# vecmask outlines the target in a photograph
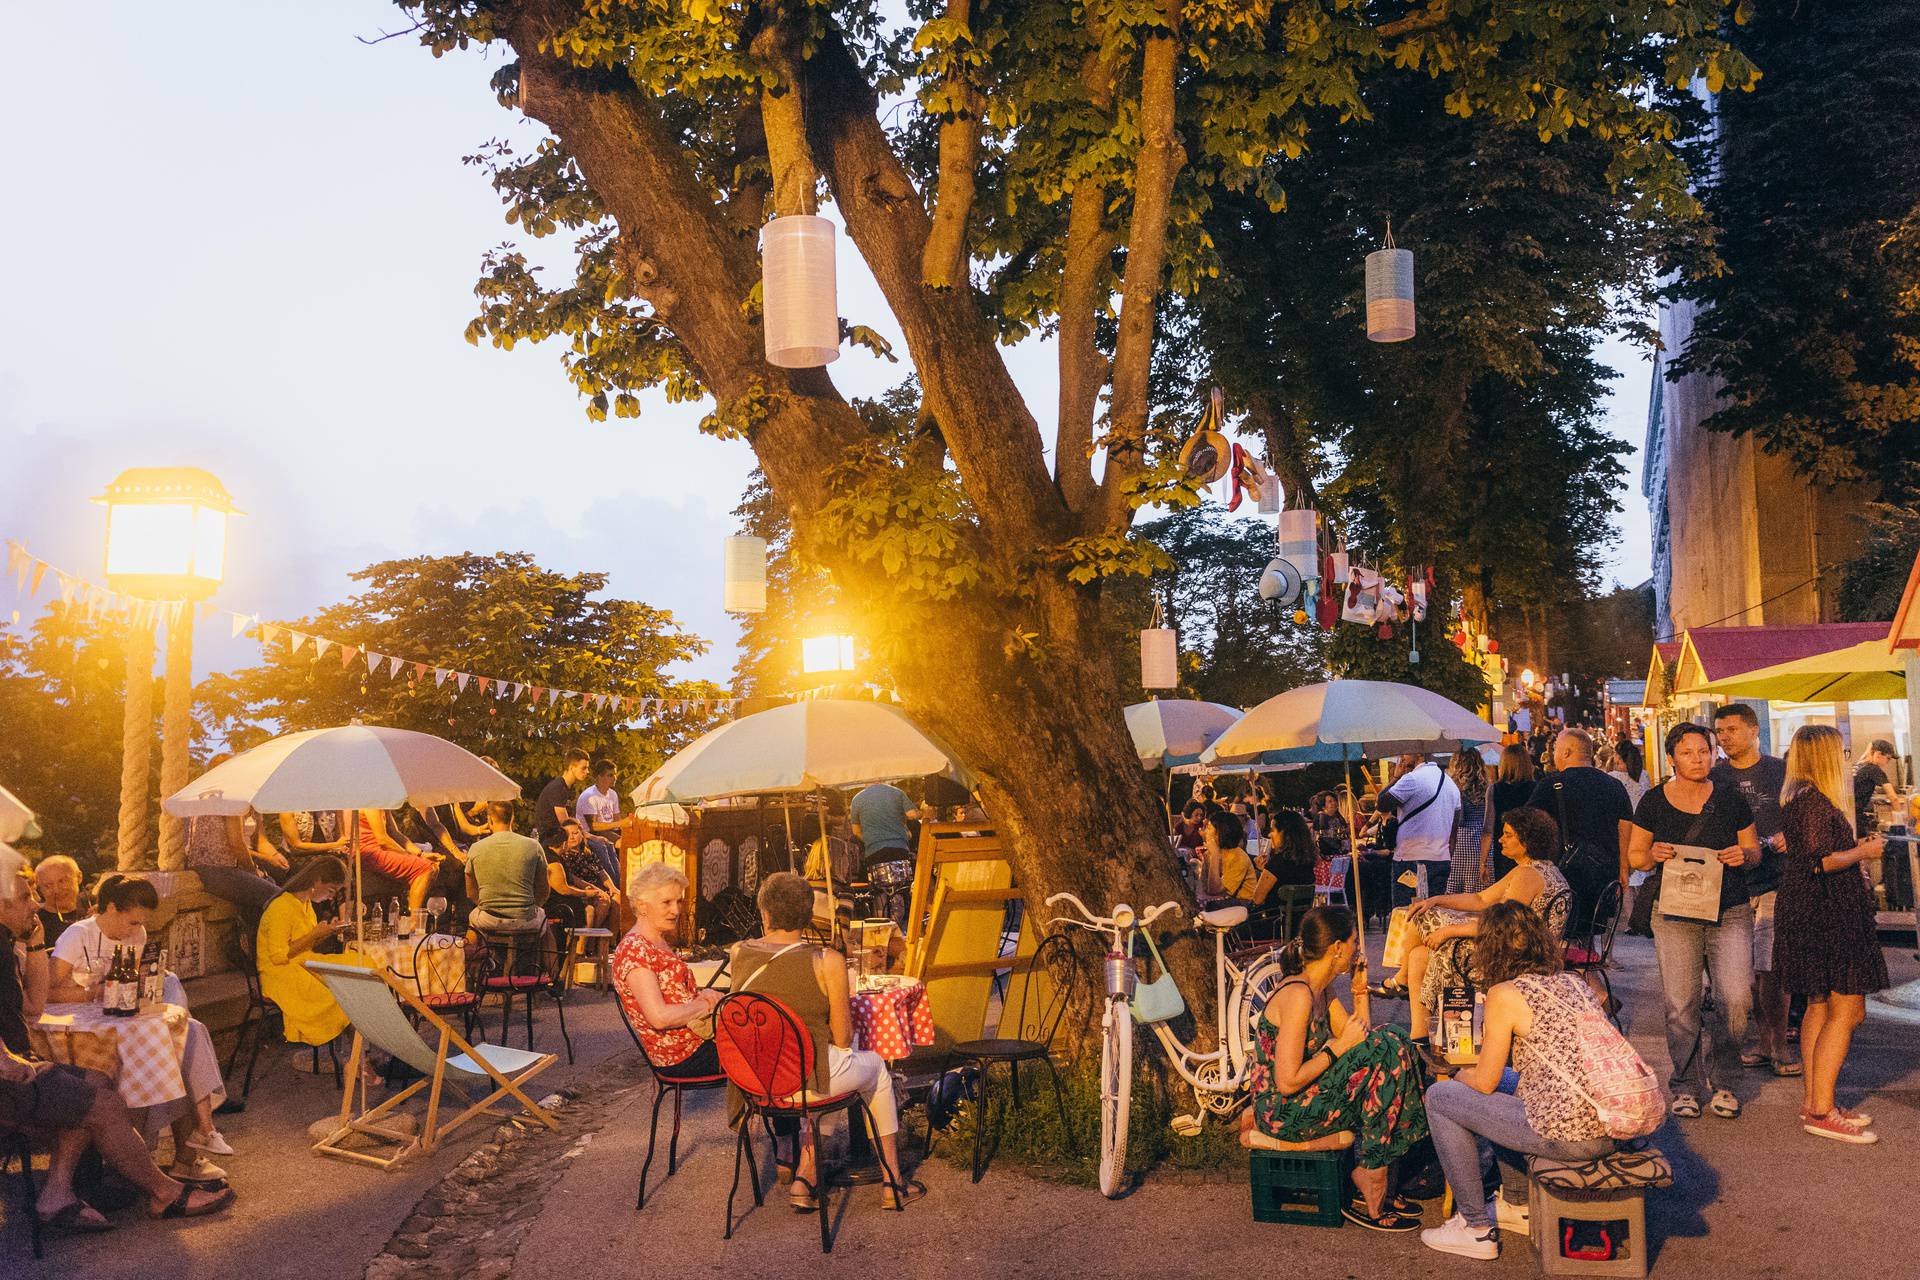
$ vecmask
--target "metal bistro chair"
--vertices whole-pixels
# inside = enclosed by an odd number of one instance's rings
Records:
[[[444,1018],[460,1018],[463,1036],[469,1039],[473,1037],[482,997],[480,983],[487,970],[480,958],[485,953],[469,953],[463,939],[447,935],[431,934],[422,938],[416,946],[413,958],[412,982],[420,1003]],[[440,967],[439,958],[447,953],[457,954],[465,989],[457,991],[428,993],[426,975]]]
[[[686,1090],[703,1091],[724,1088],[729,1081],[725,1073],[674,1079],[663,1077],[652,1059],[616,991],[615,1005],[635,1047],[653,1075],[656,1093],[651,1115],[647,1153],[641,1172],[635,1210],[644,1208],[648,1176],[656,1145],[661,1104],[669,1093],[673,1098],[673,1125],[670,1137],[667,1177],[672,1177],[677,1170],[677,1142],[681,1127],[682,1095]]]
[[[1008,1065],[1012,1102],[1016,1108],[1021,1102],[1019,1067],[1022,1062],[1044,1062],[1050,1074],[1063,1132],[1072,1135],[1065,1114],[1062,1086],[1050,1049],[1060,1023],[1076,993],[1081,971],[1075,962],[1073,938],[1063,930],[1046,935],[1033,953],[1011,1021],[1004,1005],[999,1030],[1013,1034],[957,1043],[950,1052],[949,1065],[959,1060],[973,1064],[978,1072],[971,1179],[979,1182],[998,1140],[990,1148],[984,1139],[989,1120],[989,1080],[992,1066],[1001,1062]],[[933,1143],[933,1128],[929,1120],[928,1149]]]
[[[1316,877],[1314,896],[1318,904],[1333,904],[1337,893],[1339,905],[1348,905],[1347,879],[1352,860],[1351,855],[1341,854],[1328,859],[1324,877]]]
[[[1579,974],[1584,978],[1591,974],[1597,974],[1607,997],[1606,1006],[1610,1018],[1619,1026],[1618,1002],[1612,991],[1608,969],[1623,910],[1624,894],[1618,879],[1613,879],[1603,888],[1583,932],[1571,937],[1565,949],[1564,966],[1567,971]]]
[[[751,1139],[753,1123],[785,1118],[805,1123],[811,1132],[818,1163],[817,1207],[822,1254],[832,1252],[829,1191],[820,1144],[820,1121],[825,1115],[856,1112],[872,1134],[873,1122],[863,1097],[856,1090],[830,1095],[814,1093],[811,1086],[817,1051],[808,1029],[783,1002],[754,992],[734,992],[723,998],[714,1011],[715,1041],[723,1071],[742,1096],[746,1110],[739,1120],[734,1176],[727,1201],[724,1239],[730,1239],[734,1223],[733,1210],[743,1157],[749,1170],[756,1205],[764,1205],[764,1192]],[[904,1204],[904,1178],[887,1165],[876,1138],[873,1146],[887,1185],[893,1189],[897,1204]]]
[[[4,1173],[6,1164],[17,1159],[22,1192],[22,1210],[28,1225],[32,1255],[36,1260],[44,1257],[41,1226],[37,1205],[38,1192],[32,1166],[33,1150],[31,1142],[25,1133],[14,1129],[0,1130],[0,1173]]]
[[[247,988],[248,1003],[222,1073],[224,1079],[230,1080],[249,1034],[253,1035],[253,1045],[244,1076],[241,1098],[244,1103],[249,1097],[259,1056],[269,1030],[273,1030],[277,1039],[285,1040],[284,1016],[278,1006],[264,997],[260,984],[253,946],[244,929],[237,932],[230,943],[229,961],[242,975]],[[330,1041],[325,1046],[331,1063],[336,1089],[342,1085],[342,1069],[334,1043]],[[320,1046],[308,1045],[312,1056],[312,1075],[320,1075],[319,1058]]]
[[[534,1046],[533,998],[544,994],[554,1003],[569,1065],[575,1060],[566,1023],[564,999],[568,984],[564,945],[555,932],[556,921],[550,920],[541,929],[518,932],[478,931],[488,951],[482,962],[478,987],[483,1003],[486,996],[498,995],[502,1002],[502,1041],[508,1037],[513,1001],[517,995],[525,1000],[525,1023],[528,1049]]]

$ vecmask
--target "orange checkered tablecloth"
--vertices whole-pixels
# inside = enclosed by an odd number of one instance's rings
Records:
[[[349,943],[351,947],[381,964],[404,982],[412,983],[416,975],[416,955],[425,966],[418,985],[418,993],[423,997],[464,992],[466,988],[464,952],[456,939],[445,935],[435,935],[430,941],[437,944],[421,950],[418,939],[386,939],[378,941]]]
[[[107,1017],[95,1003],[50,1004],[33,1028],[36,1050],[50,1060],[99,1071],[115,1081],[119,1093],[130,1109],[157,1106],[187,1097],[188,1090],[183,1074],[190,1015],[186,1009],[174,1004],[149,1006],[134,1018]]]
[[[857,1045],[877,1052],[886,1061],[898,1061],[909,1056],[914,1046],[933,1045],[935,1037],[935,1026],[925,984],[907,979],[888,978],[882,986],[863,985],[851,998],[850,1009]]]

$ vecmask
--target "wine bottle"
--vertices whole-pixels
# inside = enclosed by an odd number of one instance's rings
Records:
[[[131,1017],[137,1013],[139,996],[133,958],[128,948],[116,945],[113,957],[107,972],[103,990],[102,1011],[106,1016]]]

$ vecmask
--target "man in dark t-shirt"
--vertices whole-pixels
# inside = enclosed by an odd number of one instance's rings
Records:
[[[1878,820],[1873,801],[1878,797],[1891,798],[1890,778],[1886,770],[1892,761],[1893,745],[1883,740],[1874,740],[1856,767],[1853,777],[1857,834],[1863,837],[1878,829]]]
[[[1633,814],[1624,784],[1594,766],[1594,745],[1588,732],[1575,728],[1562,731],[1554,741],[1554,772],[1543,777],[1534,790],[1528,805],[1546,813],[1562,826],[1562,845],[1588,857],[1563,858],[1560,867],[1575,892],[1570,932],[1585,934],[1600,894],[1608,878],[1626,879],[1626,855]]]
[[[576,794],[587,778],[590,767],[590,756],[584,751],[574,747],[566,753],[561,774],[548,782],[541,791],[534,807],[533,823],[535,837],[544,845],[546,836],[561,829],[564,822],[573,817]]]
[[[1774,907],[1785,851],[1781,797],[1786,777],[1785,760],[1760,752],[1758,718],[1751,708],[1735,702],[1714,712],[1714,735],[1725,758],[1713,765],[1710,780],[1737,790],[1748,804],[1762,852],[1761,863],[1745,872],[1748,895],[1754,907],[1752,962],[1754,971],[1752,1024],[1758,1042],[1755,1047],[1742,1046],[1742,1065],[1757,1067],[1769,1064],[1776,1075],[1797,1076],[1803,1069],[1794,1058],[1787,1032],[1788,999],[1773,978]]]

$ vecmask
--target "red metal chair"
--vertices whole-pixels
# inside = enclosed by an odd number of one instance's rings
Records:
[[[714,1011],[716,1045],[723,1072],[742,1095],[746,1109],[739,1121],[734,1178],[727,1201],[725,1239],[731,1239],[734,1204],[743,1156],[747,1161],[757,1206],[765,1202],[751,1139],[752,1123],[757,1119],[770,1125],[774,1118],[790,1118],[808,1125],[816,1153],[820,1150],[820,1119],[828,1114],[857,1112],[872,1134],[874,1122],[863,1098],[856,1090],[832,1095],[814,1094],[810,1085],[816,1061],[816,1048],[806,1027],[785,1003],[753,992],[734,992],[723,998]],[[819,1174],[821,1185],[816,1188],[822,1252],[830,1254],[832,1246],[826,1178]],[[901,1177],[886,1162],[876,1136],[873,1146],[886,1183],[894,1192],[896,1204],[905,1203]]]
[[[648,1172],[655,1152],[661,1105],[667,1095],[671,1093],[674,1103],[673,1126],[670,1138],[668,1178],[677,1171],[677,1141],[681,1127],[682,1095],[687,1090],[701,1091],[722,1088],[729,1082],[725,1073],[678,1078],[664,1078],[651,1058],[616,991],[615,1006],[638,1051],[654,1077],[656,1092],[650,1125],[647,1153],[641,1172],[635,1210],[644,1208]]]

